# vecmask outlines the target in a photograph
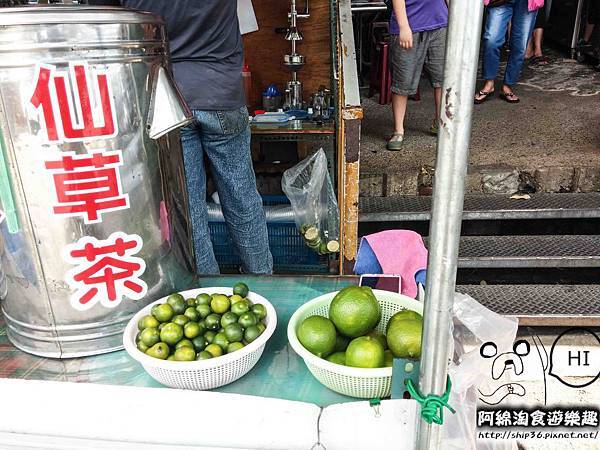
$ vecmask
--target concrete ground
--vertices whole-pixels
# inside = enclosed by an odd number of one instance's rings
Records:
[[[520,84],[515,89],[522,101],[516,105],[503,102],[497,96],[483,104],[475,106],[467,185],[467,192],[486,192],[482,185],[482,174],[498,172],[514,172],[520,176],[529,174],[536,181],[539,190],[550,192],[559,191],[600,191],[600,74],[590,67],[555,55],[547,66],[525,68]],[[423,166],[434,166],[436,138],[428,134],[434,111],[433,92],[427,80],[421,80],[421,102],[410,102],[405,125],[406,140],[404,149],[396,153],[385,150],[386,140],[393,130],[391,105],[379,105],[377,96],[363,101],[364,115],[361,154],[361,196],[386,196],[398,194],[416,194],[423,181],[419,174]]]

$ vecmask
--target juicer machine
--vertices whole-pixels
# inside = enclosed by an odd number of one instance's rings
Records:
[[[297,52],[297,44],[304,39],[297,26],[298,19],[305,19],[310,17],[309,10],[309,0],[306,0],[305,11],[299,14],[296,5],[296,0],[291,0],[291,7],[288,15],[289,27],[286,32],[285,39],[291,42],[291,53],[284,55],[284,64],[292,73],[292,80],[287,82],[285,92],[285,100],[284,109],[289,110],[303,109],[303,91],[302,82],[298,80],[298,72],[305,64],[305,57]]]

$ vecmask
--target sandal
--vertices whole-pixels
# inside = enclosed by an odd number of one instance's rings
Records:
[[[494,94],[494,90],[485,92],[487,91],[480,90],[474,100],[475,104],[480,104],[484,102],[491,96]],[[477,98],[477,96],[479,96],[482,98]]]
[[[520,98],[513,92],[502,92],[499,97],[508,103],[518,103],[520,102]]]
[[[529,65],[542,66],[548,65],[549,61],[547,57],[542,55],[543,56],[536,56],[532,57],[529,63]]]

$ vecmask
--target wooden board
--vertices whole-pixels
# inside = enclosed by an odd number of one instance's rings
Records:
[[[259,31],[244,36],[245,57],[252,73],[253,89],[252,97],[255,107],[262,105],[261,95],[264,89],[271,83],[275,83],[283,93],[286,82],[293,77],[283,64],[283,55],[291,53],[291,43],[285,40],[285,35],[275,33],[276,28],[287,28],[288,24],[287,14],[291,3],[287,0],[253,0],[256,15],[259,27]],[[305,56],[306,64],[303,69],[298,72],[298,79],[304,83],[303,99],[307,101],[320,85],[331,86],[331,49],[329,0],[310,0],[310,19],[299,19],[298,28],[305,39],[298,44],[298,53]],[[299,11],[303,11],[305,5],[304,0],[298,0]]]

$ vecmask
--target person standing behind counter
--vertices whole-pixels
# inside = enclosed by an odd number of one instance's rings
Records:
[[[242,260],[242,269],[247,273],[272,274],[273,262],[269,248],[266,221],[261,198],[257,190],[250,152],[250,130],[242,80],[243,49],[237,14],[237,0],[88,0],[90,5],[124,6],[161,15],[165,21],[169,38],[174,78],[195,119],[192,124],[181,129],[181,136],[197,269],[198,274],[219,274],[219,269],[210,240],[206,199],[206,171],[204,165],[204,155],[208,159],[219,196],[227,228]]]

